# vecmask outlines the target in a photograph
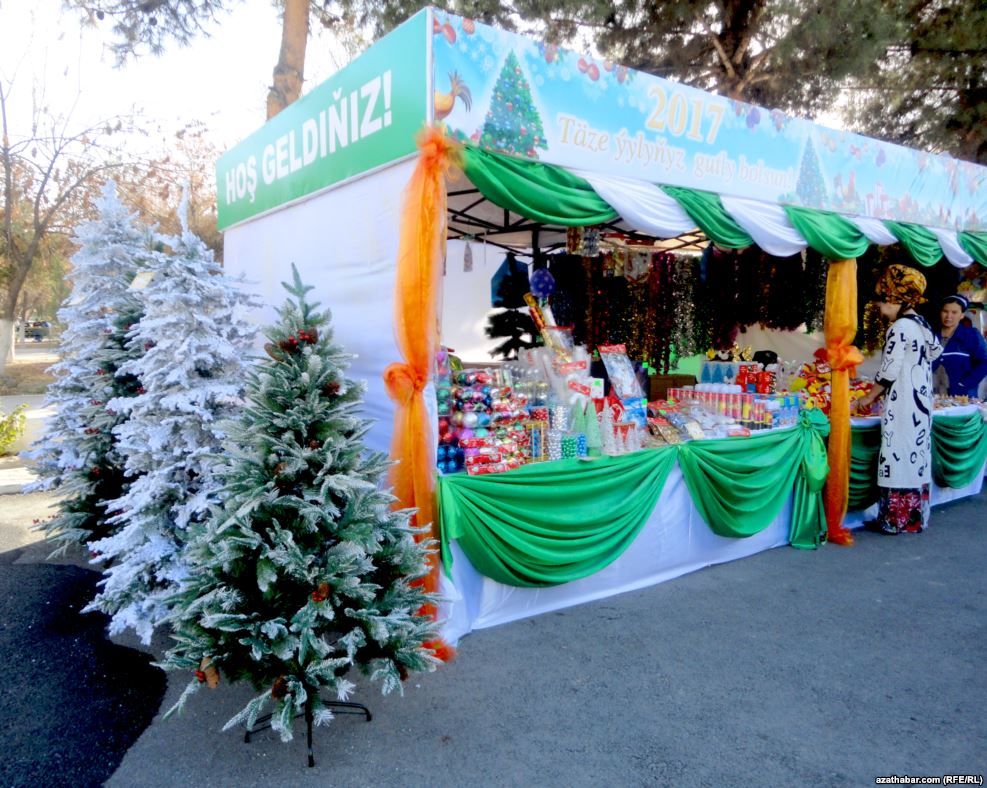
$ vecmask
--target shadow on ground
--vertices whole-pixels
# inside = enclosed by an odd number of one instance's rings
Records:
[[[164,672],[150,664],[150,655],[112,643],[106,638],[106,616],[79,612],[95,595],[99,574],[76,566],[14,563],[24,551],[14,550],[0,554],[0,663],[5,667],[0,692],[0,786],[93,786],[103,784],[117,768],[124,755],[156,715],[167,684]]]

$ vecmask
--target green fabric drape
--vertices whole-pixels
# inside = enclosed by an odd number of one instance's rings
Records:
[[[573,226],[591,225],[611,221],[617,217],[615,210],[597,195],[588,182],[560,167],[491,153],[469,145],[464,147],[464,173],[485,197],[497,205],[527,218],[550,224]]]
[[[652,513],[670,471],[678,458],[694,503],[717,534],[741,538],[761,531],[773,521],[790,493],[795,492],[790,542],[797,547],[816,547],[826,529],[820,493],[828,471],[823,436],[826,427],[805,416],[798,427],[745,439],[705,441],[589,461],[570,460],[529,465],[511,472],[484,476],[450,475],[439,478],[442,558],[447,572],[451,566],[450,540],[456,540],[475,568],[483,575],[510,586],[544,587],[581,579],[609,565],[629,546]],[[713,506],[709,500],[727,501]]]
[[[978,411],[967,416],[943,416],[933,420],[932,435],[932,463],[933,477],[937,484],[944,487],[961,488],[971,483],[981,471],[987,458],[987,425]]]
[[[853,259],[862,255],[869,246],[869,240],[853,223],[838,214],[814,209],[785,205],[782,207],[792,224],[806,240],[809,246],[827,258],[833,260]]]
[[[658,187],[678,202],[689,216],[705,234],[709,238],[718,246],[729,249],[738,249],[754,245],[752,237],[727,213],[718,194],[679,187],[662,185]]]
[[[906,248],[914,260],[924,267],[931,267],[943,258],[943,252],[936,236],[927,228],[917,224],[885,220],[884,223]]]
[[[820,495],[828,470],[825,447],[822,440],[821,428],[807,412],[795,429],[775,431],[741,441],[730,439],[688,442],[679,446],[679,463],[693,502],[713,532],[728,537],[748,537],[762,530],[776,517],[793,489],[797,493],[790,540],[794,546],[810,547],[818,544],[824,525]]]
[[[462,474],[441,477],[439,483],[442,555],[447,572],[452,563],[447,543],[455,538],[475,568],[485,576],[511,586],[534,587],[555,585],[587,577],[611,563],[629,546],[651,514],[677,456],[673,446],[616,457],[606,457],[591,461],[569,460],[528,465],[508,473],[473,476]]]
[[[979,232],[961,232],[957,234],[959,243],[976,261],[982,265],[987,266],[987,233]]]
[[[861,510],[866,509],[878,501],[878,489],[876,484],[877,460],[880,447],[881,431],[880,424],[863,427],[853,427],[851,434],[851,459],[848,510]]]
[[[978,412],[967,416],[936,416],[932,422],[932,462],[933,478],[937,485],[956,489],[968,486],[981,471],[987,456],[987,426]],[[877,483],[877,459],[880,447],[880,424],[866,427],[854,427],[852,433],[852,445],[849,508],[853,510],[864,510],[877,502],[879,494]]]

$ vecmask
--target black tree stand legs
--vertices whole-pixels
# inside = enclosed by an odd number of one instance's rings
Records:
[[[339,701],[323,701],[323,705],[332,709],[339,714],[355,714],[364,715],[367,722],[372,721],[372,714],[366,706],[359,703]],[[308,762],[308,767],[314,767],[315,763],[313,749],[313,702],[310,700],[306,702],[304,712],[297,714],[296,718],[304,715],[306,723]],[[250,743],[252,734],[271,728],[271,720],[274,714],[267,714],[257,719],[254,726],[246,729],[244,736],[244,743]]]

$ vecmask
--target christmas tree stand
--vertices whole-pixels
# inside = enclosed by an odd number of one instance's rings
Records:
[[[363,714],[367,722],[372,721],[372,715],[370,711],[365,705],[353,702],[335,701],[327,701],[323,700],[322,704],[340,714]],[[297,713],[296,718],[304,715],[306,722],[308,767],[314,767],[315,763],[313,751],[313,720],[312,703],[307,701],[304,712]],[[257,718],[253,727],[248,727],[244,736],[244,743],[250,743],[252,734],[271,728],[272,713]]]

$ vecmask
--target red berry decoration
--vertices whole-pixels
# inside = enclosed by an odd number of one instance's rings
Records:
[[[308,447],[314,450],[320,448],[321,445],[319,441],[313,439],[308,442]]]
[[[204,671],[198,669],[194,671],[195,678],[201,683],[206,683],[206,675]]]
[[[102,376],[106,374],[105,371],[106,370],[100,369],[97,370],[97,375]]]
[[[149,350],[155,346],[154,342],[149,341],[144,344],[144,349],[145,351]]]
[[[323,582],[310,595],[313,602],[319,603],[324,602],[328,599],[330,591],[330,587],[327,582]]]
[[[95,466],[94,465],[91,469],[90,474],[97,477],[101,475],[101,471],[99,467]]]
[[[328,396],[333,397],[338,395],[341,389],[340,384],[336,382],[331,382],[326,384],[323,388],[323,393]]]

